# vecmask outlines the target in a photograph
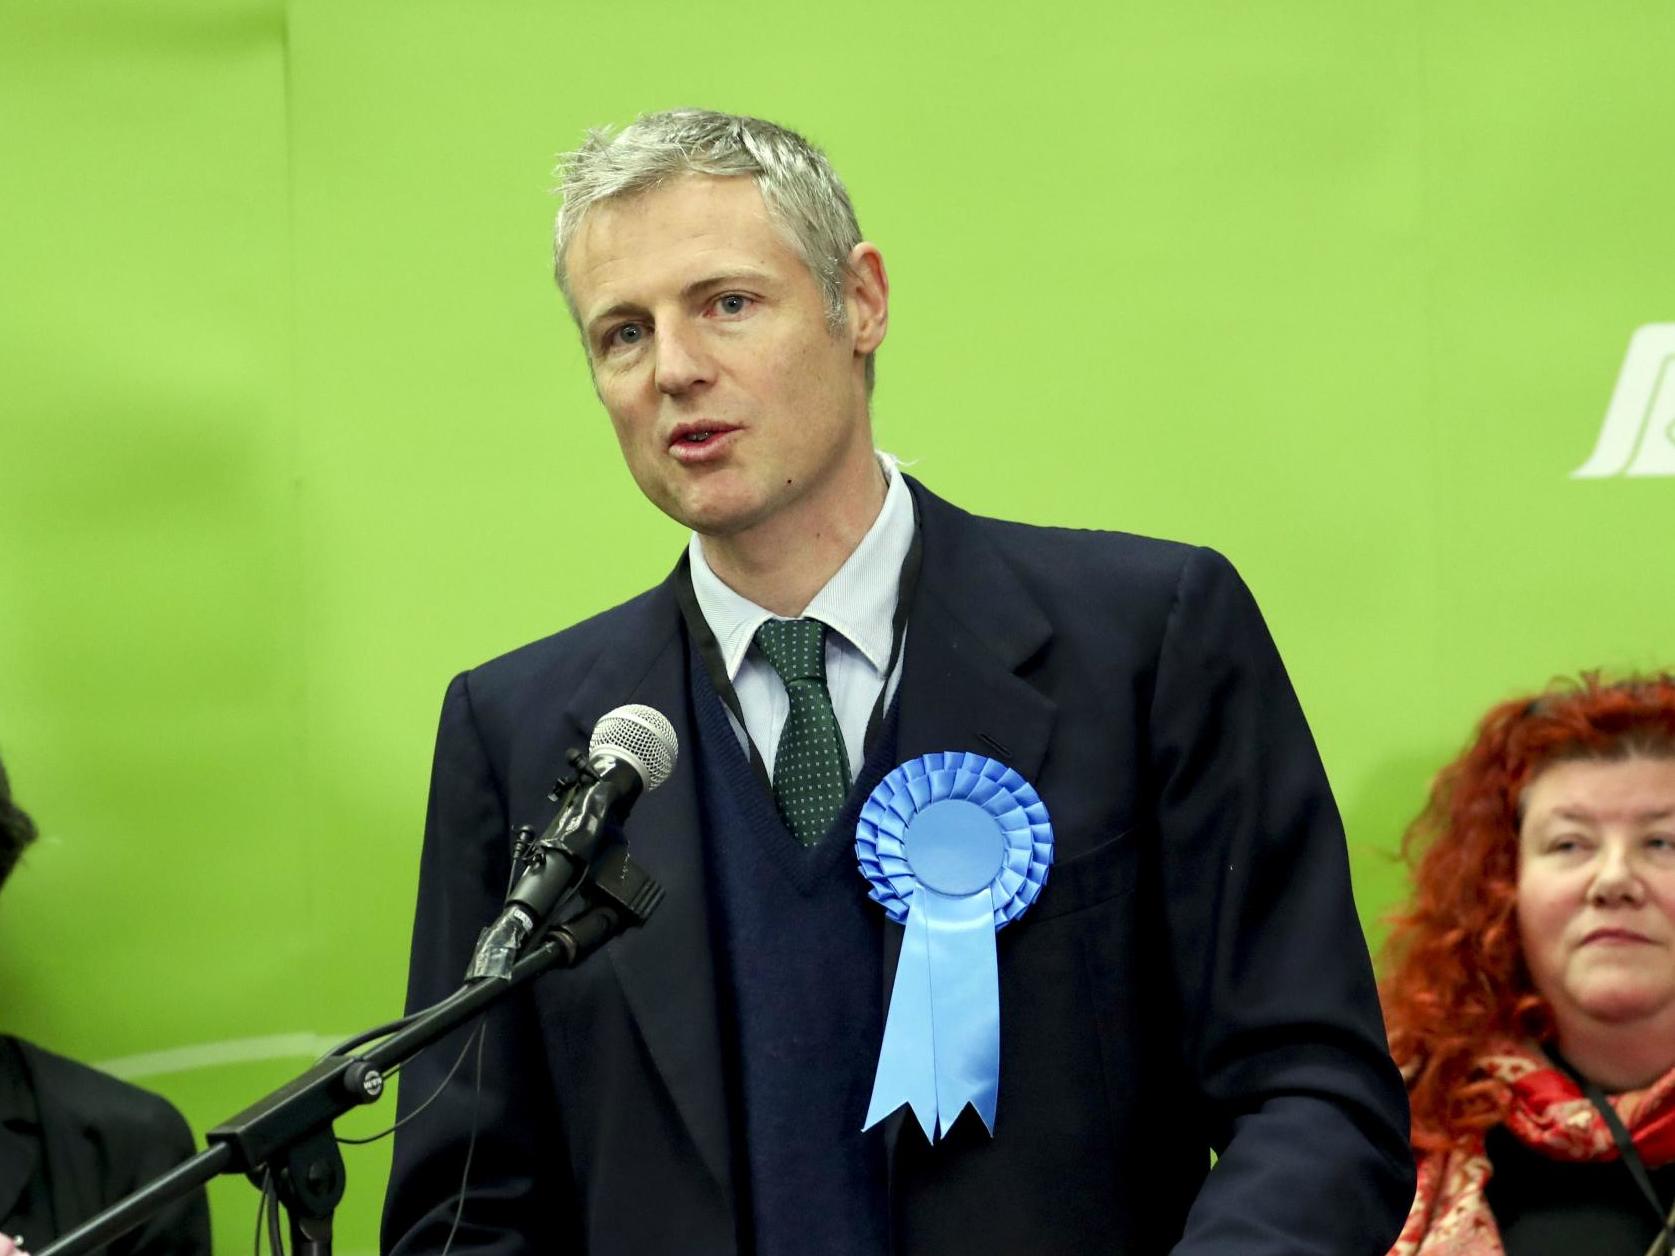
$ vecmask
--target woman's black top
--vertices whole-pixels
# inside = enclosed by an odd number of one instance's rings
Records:
[[[1495,1127],[1486,1136],[1486,1151],[1493,1170],[1485,1192],[1508,1256],[1643,1256],[1660,1229],[1650,1206],[1625,1165],[1618,1160],[1581,1162],[1555,1160],[1525,1145],[1503,1127]],[[1654,1189],[1667,1208],[1675,1199],[1675,1164],[1649,1170]]]

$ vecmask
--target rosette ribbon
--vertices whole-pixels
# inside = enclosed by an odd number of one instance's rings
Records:
[[[926,755],[898,766],[881,781],[864,804],[857,824],[856,853],[871,896],[905,931],[864,1129],[871,1127],[907,1103],[932,1143],[945,1134],[968,1103],[993,1135],[999,1078],[1000,1020],[996,932],[1021,916],[1039,895],[1053,860],[1052,830],[1046,809],[1032,785],[1006,765],[977,754],[951,752]]]

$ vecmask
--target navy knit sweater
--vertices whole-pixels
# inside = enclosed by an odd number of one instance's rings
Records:
[[[736,1162],[743,1170],[741,1249],[759,1256],[885,1256],[890,1246],[882,1132],[861,1133],[883,1027],[882,910],[870,901],[856,863],[853,834],[861,803],[894,763],[897,721],[893,707],[833,830],[815,847],[802,847],[783,824],[770,794],[755,775],[702,664],[694,657],[690,669],[700,795],[708,864],[714,871],[709,890],[719,954],[723,1034],[731,1063]]]

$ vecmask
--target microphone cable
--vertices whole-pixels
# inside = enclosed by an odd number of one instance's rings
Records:
[[[480,1122],[483,1060],[486,1037],[486,1023],[481,1014],[444,1078],[419,1106],[386,1128],[365,1137],[333,1136],[338,1146],[363,1146],[382,1140],[417,1117],[436,1102],[454,1079],[474,1046],[476,1050],[472,1103],[472,1115],[456,1205],[442,1256],[450,1249],[460,1224]],[[286,1256],[281,1227],[281,1205],[271,1168],[265,1168],[260,1184],[253,1245],[254,1256],[262,1256],[262,1241],[265,1228],[269,1251],[275,1256]],[[384,1075],[393,1077],[399,1070],[399,1064]],[[383,1036],[375,1033],[362,1038]]]
[[[443,1079],[432,1092],[419,1106],[384,1129],[365,1137],[351,1137],[335,1136],[335,1141],[341,1146],[355,1146],[368,1145],[389,1136],[421,1114],[438,1099],[452,1081],[473,1045],[478,1045],[480,1055],[483,1040],[485,1036],[486,1025],[479,1014],[476,1026],[467,1038],[454,1062]],[[396,1065],[383,1074],[386,1079],[398,1074],[402,1066]]]
[[[455,1211],[441,1255],[448,1256],[462,1218],[473,1154],[479,1126],[484,1036],[479,1029],[477,1040],[478,1045],[473,1093],[472,1119]]]
[[[471,1119],[457,1202],[442,1256],[450,1249],[460,1224],[480,1122],[483,1060],[487,1025],[486,1009],[475,1016],[475,1025],[441,1082],[416,1108],[387,1127],[370,1135],[355,1137],[333,1136],[339,1146],[366,1146],[388,1137],[423,1113],[438,1100],[453,1081],[475,1044],[477,1057],[474,1072]],[[261,1240],[265,1217],[270,1249],[274,1256],[285,1256],[279,1220],[280,1207],[270,1170],[264,1172],[256,1219],[255,1254],[261,1256]],[[423,1009],[385,1022],[343,1040],[320,1057],[321,1062],[400,1031],[423,1014]],[[509,873],[506,893],[510,893],[518,872],[518,861],[515,856]],[[385,1081],[398,1075],[407,1061],[384,1070]],[[415,1054],[414,1059],[432,1048],[427,1047]]]
[[[279,1203],[271,1169],[265,1169],[259,1187],[259,1200],[255,1223],[254,1250],[255,1256],[261,1256],[263,1232],[266,1228],[271,1253],[275,1256],[284,1256],[284,1249],[279,1226]]]

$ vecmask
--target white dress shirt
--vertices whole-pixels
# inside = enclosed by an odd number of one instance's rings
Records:
[[[878,453],[889,484],[880,514],[846,561],[809,603],[802,615],[826,624],[825,652],[827,684],[849,762],[851,779],[858,776],[865,754],[864,740],[868,721],[879,694],[888,681],[886,704],[893,696],[901,671],[901,659],[887,678],[901,569],[914,538],[915,522],[911,497],[892,455]],[[705,560],[701,538],[695,533],[689,541],[690,570],[696,602],[716,641],[745,719],[743,727],[728,713],[742,747],[754,742],[772,779],[779,739],[788,715],[789,701],[783,682],[752,641],[762,622],[778,617],[733,590],[716,575]]]

